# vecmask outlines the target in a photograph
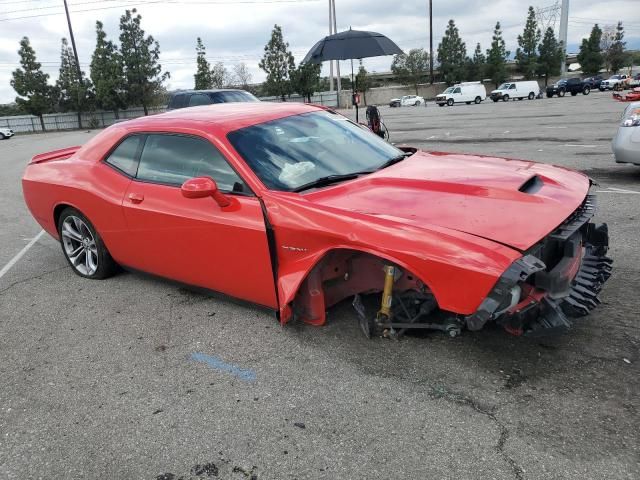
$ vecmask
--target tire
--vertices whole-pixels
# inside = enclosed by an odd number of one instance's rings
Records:
[[[474,100],[475,105],[476,104],[480,104],[482,100],[481,97],[477,96]]]
[[[468,101],[464,103],[466,103],[466,105],[469,105],[473,102]]]
[[[63,252],[74,273],[84,278],[91,279],[104,279],[113,275],[117,269],[117,265],[111,256],[95,228],[91,223],[81,212],[74,208],[68,207],[60,215],[57,225]]]
[[[6,138],[4,134],[0,133],[0,140],[4,140]]]
[[[546,93],[546,97],[549,98],[553,98],[553,94],[549,93]]]
[[[509,95],[504,95],[502,98],[502,99],[504,102],[508,102],[509,100]]]
[[[590,87],[589,86],[585,86],[582,93],[584,94],[582,95],[589,95],[590,91]]]
[[[571,96],[576,96],[578,92],[573,91],[569,93],[571,93]]]
[[[415,107],[416,105],[416,107],[421,105],[421,102],[420,101],[416,101],[414,104]]]
[[[454,104],[454,100],[451,98],[450,97],[447,101],[447,105],[449,106],[453,106]]]
[[[560,89],[558,92],[558,96],[560,97],[564,97],[566,92],[565,91],[564,89]]]
[[[527,98],[529,99],[527,100],[533,100],[535,98],[535,94],[532,92],[530,92]]]
[[[492,98],[493,102],[496,103],[497,103],[499,99],[497,98]]]
[[[443,107],[444,107],[445,104],[443,103],[439,103],[438,106]]]

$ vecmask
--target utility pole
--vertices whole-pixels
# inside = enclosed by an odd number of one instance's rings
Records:
[[[561,13],[559,33],[559,39],[562,43],[562,53],[563,51],[561,66],[561,75],[564,75],[566,72],[566,64],[567,42],[568,19],[569,7],[569,0],[562,0],[561,7]]]
[[[77,52],[76,45],[71,23],[67,2],[66,0],[63,0],[69,30],[70,38],[74,55],[75,60],[78,79],[79,86],[78,93],[78,113],[77,111],[79,127],[82,130],[81,107],[80,109],[81,103],[80,98],[82,94],[83,86],[82,75]]]
[[[429,25],[430,47],[429,59],[430,77],[430,84],[434,84],[434,78],[433,67],[434,63],[433,58],[433,26],[432,19],[433,21],[432,6],[432,0],[429,0]]]
[[[333,60],[329,60],[330,69],[329,82],[330,92],[334,92],[334,81],[333,64]],[[329,35],[333,34],[333,17],[332,0],[329,0],[328,5],[329,3]]]
[[[341,84],[340,67],[339,60],[336,60],[336,65],[337,87],[337,91],[338,109],[340,106]],[[335,0],[331,0],[332,5],[333,27],[333,33],[336,34],[337,32],[337,27],[335,5]]]

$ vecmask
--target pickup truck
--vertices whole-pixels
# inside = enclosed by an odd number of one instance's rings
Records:
[[[567,79],[562,79],[551,85],[547,86],[546,91],[546,95],[549,99],[555,95],[562,98],[567,92],[574,96],[575,96],[579,93],[583,93],[584,95],[588,95],[591,89],[590,85],[579,78],[571,78]]]
[[[602,81],[599,87],[600,91],[609,90],[621,90],[625,88],[630,79],[628,75],[624,74],[617,74],[612,76],[608,79]]]

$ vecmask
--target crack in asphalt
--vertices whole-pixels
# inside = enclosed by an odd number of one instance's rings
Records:
[[[506,452],[504,448],[510,434],[510,432],[506,425],[497,418],[496,411],[498,407],[486,407],[482,405],[474,399],[461,393],[452,392],[443,386],[437,386],[429,385],[431,392],[428,394],[433,398],[440,398],[458,405],[468,406],[478,413],[485,416],[495,423],[498,428],[500,433],[495,449],[501,455],[512,471],[516,480],[524,480],[524,471],[510,455]]]
[[[45,276],[59,271],[69,267],[65,265],[63,266],[46,272],[40,273],[33,275],[21,280],[19,280],[9,284],[9,285],[0,291],[0,295],[4,294],[9,290],[18,285],[36,279],[40,279]]]

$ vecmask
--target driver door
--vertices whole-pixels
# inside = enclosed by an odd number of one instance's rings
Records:
[[[153,133],[145,135],[144,146],[141,150],[137,172],[129,186],[123,200],[123,208],[129,236],[128,256],[122,262],[133,268],[223,293],[272,308],[278,307],[264,219],[259,199],[252,194],[224,157],[209,141],[195,136]],[[207,175],[215,180],[219,189],[231,202],[230,206],[221,208],[212,197],[193,199],[183,197],[180,186],[186,179]]]

